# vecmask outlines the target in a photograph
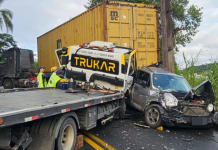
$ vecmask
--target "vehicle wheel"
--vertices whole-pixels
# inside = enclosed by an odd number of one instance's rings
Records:
[[[13,84],[11,79],[4,79],[3,81],[3,85],[5,89],[13,89]]]
[[[160,126],[161,124],[161,115],[158,107],[152,106],[150,107],[149,107],[145,113],[145,120],[146,124],[150,126],[152,128],[156,128]]]
[[[125,100],[124,100],[122,101],[121,102],[120,111],[119,116],[120,118],[124,118],[125,117],[126,107]]]
[[[74,150],[74,149],[76,142],[77,132],[77,128],[75,122],[72,118],[67,118],[62,124],[59,131],[57,141],[56,140],[57,144],[57,149],[60,150]]]

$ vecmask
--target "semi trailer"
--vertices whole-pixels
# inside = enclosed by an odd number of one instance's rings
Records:
[[[115,1],[109,1],[107,0],[93,7],[73,18],[43,34],[37,38],[38,62],[40,66],[45,66],[46,68],[50,68],[54,66],[58,66],[58,62],[55,56],[54,51],[63,47],[67,47],[71,45],[78,45],[87,42],[96,41],[100,41],[111,42],[124,47],[130,47],[136,51],[138,66],[141,67],[150,65],[160,61],[159,56],[159,27],[158,10],[156,5],[152,5],[136,3],[125,2]]]

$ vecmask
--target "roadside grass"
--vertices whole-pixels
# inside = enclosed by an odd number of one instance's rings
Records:
[[[211,81],[214,92],[215,97],[216,101],[216,105],[218,108],[218,66],[216,61],[214,61],[210,71],[209,70],[206,74],[209,80]]]
[[[178,65],[176,65],[175,69],[176,67],[175,73],[179,74],[180,75],[184,76],[191,86],[194,87],[206,80],[208,80],[211,82],[213,89],[215,97],[216,103],[215,101],[217,108],[218,106],[218,66],[216,61],[213,62],[212,60],[210,61],[214,63],[213,64],[212,67],[207,69],[209,71],[206,71],[200,74],[197,74],[196,71],[195,67],[198,62],[198,60],[202,52],[201,50],[200,52],[195,55],[197,56],[190,56],[192,57],[188,59],[183,52],[183,59],[185,63],[185,67],[182,72],[178,70]]]

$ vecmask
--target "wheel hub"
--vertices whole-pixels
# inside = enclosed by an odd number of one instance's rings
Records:
[[[156,109],[152,108],[154,109],[150,109],[149,112],[149,119],[153,125],[154,124],[159,120],[159,113]]]
[[[63,150],[70,150],[71,147],[73,143],[74,139],[74,131],[72,126],[71,125],[67,125],[64,129],[62,133],[62,138],[61,139]]]

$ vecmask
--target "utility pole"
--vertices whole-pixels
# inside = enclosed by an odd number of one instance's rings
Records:
[[[172,22],[170,6],[170,0],[161,0],[161,13],[162,31],[162,54],[163,64],[163,68],[169,71],[174,73],[175,72],[174,61],[175,61],[174,56],[173,44],[172,33]]]

